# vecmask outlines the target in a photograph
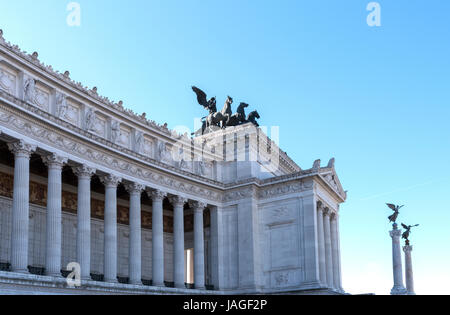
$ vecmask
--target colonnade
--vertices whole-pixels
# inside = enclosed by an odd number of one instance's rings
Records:
[[[338,213],[331,210],[320,201],[317,204],[317,229],[319,274],[321,283],[331,289],[342,291],[341,276],[341,263],[339,237],[339,218]]]
[[[146,192],[152,200],[152,286],[164,286],[164,248],[163,225],[163,199],[168,197],[174,208],[174,264],[174,287],[185,288],[184,237],[184,205],[189,202],[194,211],[194,276],[196,289],[205,289],[204,239],[203,213],[208,204],[195,200],[189,200],[181,196],[171,195],[161,190],[136,182],[127,182],[123,184],[130,194],[129,221],[130,230],[129,245],[129,284],[142,284],[141,213],[141,194]],[[28,273],[29,205],[30,157],[37,147],[20,140],[7,144],[15,158],[12,218],[11,255],[11,272]],[[48,276],[61,276],[62,216],[62,168],[69,160],[54,153],[42,155],[42,159],[48,167],[48,182],[46,224],[46,254],[45,271]],[[91,242],[91,178],[98,170],[86,165],[71,165],[73,172],[78,178],[76,255],[80,268],[81,280],[90,280]],[[117,281],[117,188],[122,179],[114,174],[98,175],[105,187],[104,232],[104,281],[113,283]]]

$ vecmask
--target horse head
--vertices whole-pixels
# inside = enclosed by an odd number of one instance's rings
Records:
[[[256,111],[251,112],[249,116],[253,118],[260,119],[259,113],[255,110]]]

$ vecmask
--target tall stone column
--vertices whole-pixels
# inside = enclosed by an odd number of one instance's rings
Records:
[[[331,216],[331,245],[332,251],[333,273],[333,286],[337,291],[341,290],[340,285],[340,277],[339,256],[339,245],[338,243],[339,237],[337,229],[337,224],[338,214],[334,212]]]
[[[166,195],[164,192],[157,190],[149,191],[152,200],[152,276],[153,274],[152,285],[155,286],[164,287],[164,246],[163,223],[163,200]]]
[[[81,280],[91,280],[90,271],[91,238],[91,177],[97,171],[93,168],[89,167],[86,165],[75,167],[73,167],[73,171],[78,177],[78,186],[77,209],[77,261],[80,265],[81,269]]]
[[[31,154],[35,151],[36,147],[35,145],[28,144],[21,140],[16,142],[8,144],[9,149],[13,152],[15,157],[14,174],[13,195],[12,218],[11,252],[11,269],[13,272],[28,273],[28,248],[29,226],[29,163]]]
[[[212,283],[215,290],[220,290],[224,289],[225,279],[226,276],[224,270],[225,270],[224,239],[223,214],[223,209],[218,206],[214,206],[210,208],[211,214],[210,238],[211,248],[211,265]]]
[[[333,267],[333,261],[331,241],[331,228],[330,226],[331,212],[327,207],[324,211],[324,224],[325,246],[326,268],[327,280],[327,284],[329,288],[333,288],[334,284]]]
[[[170,200],[174,208],[174,224],[173,228],[174,240],[174,279],[175,287],[180,288],[185,288],[185,278],[184,243],[184,206],[187,201],[188,200],[179,196],[172,196]]]
[[[191,205],[194,211],[194,284],[196,289],[205,289],[205,270],[204,261],[205,263],[204,254],[204,235],[203,214],[205,209],[207,205],[201,202],[192,202]]]
[[[117,185],[123,180],[119,177],[110,174],[102,177],[101,180],[105,186],[105,199],[104,222],[104,282],[117,283]]]
[[[410,295],[415,295],[414,287],[413,274],[412,260],[411,253],[413,249],[413,247],[408,244],[402,248],[405,254],[405,270],[406,286],[407,294]]]
[[[61,206],[62,198],[62,168],[68,159],[55,154],[51,154],[46,156],[42,157],[44,162],[48,167],[48,178],[47,201],[46,228],[46,274],[50,276],[54,276],[61,277],[62,226],[62,210]]]
[[[325,248],[324,225],[324,215],[323,211],[324,209],[323,205],[320,201],[317,206],[317,225],[318,241],[319,261],[319,265],[320,279],[323,284],[327,284],[326,269],[326,256]]]
[[[392,239],[393,266],[394,285],[391,291],[391,295],[402,295],[406,294],[406,289],[404,288],[403,281],[402,269],[401,250],[400,239],[402,232],[397,228],[397,224],[393,224],[393,230],[389,232]]]
[[[145,187],[142,185],[136,183],[132,183],[125,186],[130,195],[130,207],[129,214],[130,226],[129,249],[129,283],[135,285],[142,284],[142,262],[141,227],[141,194]]]

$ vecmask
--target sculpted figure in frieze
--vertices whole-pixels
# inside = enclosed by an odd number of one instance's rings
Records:
[[[111,142],[116,143],[120,136],[120,123],[117,121],[112,121],[111,124]]]
[[[85,115],[85,129],[88,131],[95,131],[95,124],[96,116],[95,112],[93,108],[88,108]]]
[[[142,149],[143,141],[143,133],[139,131],[136,131],[135,136],[135,151],[138,153],[140,153]]]
[[[34,79],[28,76],[25,76],[24,79],[23,92],[24,96],[24,100],[27,102],[34,103],[34,101],[36,96],[35,81]]]
[[[57,117],[61,119],[65,119],[67,114],[68,108],[67,100],[66,97],[63,93],[57,92],[56,95],[56,113]]]
[[[167,144],[164,142],[160,142],[158,145],[158,154],[160,161],[165,162],[170,162],[171,158],[171,155],[167,147]]]

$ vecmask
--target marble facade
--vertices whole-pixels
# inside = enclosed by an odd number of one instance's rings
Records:
[[[97,88],[89,89],[70,79],[70,72],[60,73],[40,62],[37,53],[29,55],[5,40],[0,32],[0,246],[0,293],[18,293],[25,292],[77,294],[158,294],[289,293],[298,294],[321,293],[339,294],[344,292],[342,286],[339,231],[339,206],[347,199],[335,170],[333,158],[325,167],[317,160],[310,169],[302,169],[258,128],[250,124],[225,129],[191,139],[185,135],[180,135],[124,107],[122,102],[117,103],[99,95]],[[71,261],[81,265],[82,287],[68,288],[62,273]],[[193,249],[194,283],[186,286],[185,249]]]

